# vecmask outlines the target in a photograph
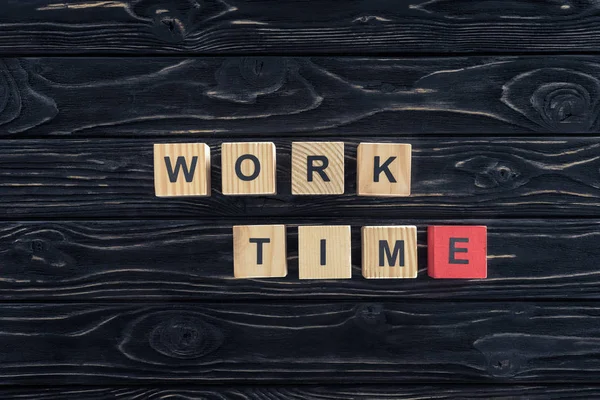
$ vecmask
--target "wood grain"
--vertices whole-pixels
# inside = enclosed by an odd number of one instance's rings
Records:
[[[364,226],[361,228],[362,276],[368,279],[377,279],[416,278],[418,274],[417,228],[414,226]],[[381,241],[387,244],[386,252],[382,252],[380,245]]]
[[[452,218],[501,217],[546,217],[551,216],[596,217],[600,215],[600,147],[596,139],[579,137],[547,139],[543,138],[482,139],[472,138],[419,138],[401,139],[413,144],[413,174],[412,195],[408,198],[372,198],[356,196],[356,146],[361,141],[369,141],[369,136],[346,140],[346,190],[344,195],[320,197],[318,203],[308,196],[292,196],[290,184],[290,139],[275,140],[278,151],[277,178],[278,196],[221,196],[220,140],[207,140],[213,152],[212,196],[208,198],[156,198],[154,194],[152,140],[105,140],[97,139],[75,140],[6,140],[0,147],[0,220],[87,218],[167,218],[229,218],[239,224],[245,223],[240,217],[276,217],[273,223],[285,223],[281,218],[304,217],[361,217],[368,211],[370,217]],[[398,139],[378,139],[392,142]]]
[[[26,1],[8,1],[4,6],[0,26],[0,52],[5,54],[26,53],[50,54],[57,53],[122,53],[133,54],[194,52],[199,53],[265,53],[282,52],[290,54],[315,53],[370,53],[393,52],[399,53],[440,52],[446,53],[479,51],[499,53],[522,52],[596,51],[600,45],[598,6],[594,0],[564,1],[511,0],[505,1],[438,0],[349,2],[342,7],[335,1],[307,1],[279,0],[276,7],[268,0],[249,1],[239,0],[207,0],[196,2],[183,0],[65,1],[30,0]]]
[[[279,301],[300,299],[347,300],[384,298],[398,300],[410,299],[515,300],[600,299],[600,275],[598,271],[600,224],[599,220],[477,220],[472,222],[488,226],[488,279],[476,281],[435,280],[427,277],[426,226],[433,224],[451,225],[460,222],[455,220],[371,219],[354,218],[312,221],[313,225],[352,223],[352,280],[298,281],[298,245],[296,223],[307,224],[306,220],[289,221],[287,253],[289,272],[285,279],[233,279],[233,249],[232,226],[200,220],[178,221],[126,221],[20,222],[0,224],[0,301],[121,301],[184,300],[191,301],[252,300]],[[419,272],[417,279],[403,280],[364,280],[361,273],[360,225],[414,225],[418,226]]]
[[[243,137],[248,138],[296,136],[359,136],[409,135],[453,134],[480,136],[522,134],[538,132],[546,136],[555,133],[597,134],[599,130],[600,56],[489,57],[440,58],[273,57],[117,58],[36,58],[4,59],[0,64],[0,137],[44,137],[48,135],[73,135],[89,137],[175,136],[198,137]]]
[[[488,399],[501,400],[525,399],[530,400],[582,399],[587,400],[597,398],[600,394],[600,387],[593,385],[435,385],[390,385],[386,384],[366,385],[335,385],[319,386],[309,385],[287,386],[234,386],[229,384],[225,386],[210,386],[196,387],[192,386],[164,387],[92,387],[48,388],[24,388],[0,389],[0,396],[6,400],[103,400],[107,399],[124,400],[165,400],[173,398],[180,400],[270,400],[274,399],[289,400],[307,399],[314,400],[320,399],[343,400],[371,400],[375,399],[398,400],[408,400],[425,399],[433,396],[440,400]]]
[[[596,303],[435,302],[303,303],[270,302],[257,304],[234,301],[220,304],[16,304],[0,306],[2,363],[0,384],[48,384],[175,383],[300,383],[307,384],[377,382],[387,383],[474,382],[554,383],[597,382],[599,377],[598,338],[600,323],[600,309]]]

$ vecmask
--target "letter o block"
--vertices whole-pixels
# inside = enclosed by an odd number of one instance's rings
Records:
[[[487,228],[483,226],[428,226],[428,276],[438,279],[446,278],[453,279],[474,279],[487,277]]]
[[[275,145],[270,142],[246,142],[242,143],[226,143],[222,144],[222,193],[225,195],[267,195],[276,193],[276,152]]]
[[[357,158],[357,192],[359,196],[400,197],[405,197],[410,196],[411,190],[411,160],[412,146],[408,144],[378,143],[362,143],[358,145]]]
[[[292,194],[297,195],[332,195],[344,193],[344,142],[292,142]]]
[[[416,226],[373,226],[373,227],[362,227],[362,273],[364,278],[371,279],[391,279],[416,278],[418,273],[417,242]]]

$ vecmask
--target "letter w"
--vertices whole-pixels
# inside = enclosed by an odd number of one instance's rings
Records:
[[[185,179],[188,183],[192,182],[198,160],[198,156],[193,156],[191,166],[188,170],[186,163],[186,160],[184,156],[177,157],[176,165],[174,171],[171,163],[170,156],[164,157],[166,166],[169,179],[171,183],[175,183],[178,179],[180,169],[183,169]]]

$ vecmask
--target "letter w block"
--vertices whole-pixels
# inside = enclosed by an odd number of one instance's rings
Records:
[[[157,197],[209,196],[211,191],[210,178],[210,150],[209,146],[203,143],[173,143],[171,144],[154,144],[154,179],[155,193]]]

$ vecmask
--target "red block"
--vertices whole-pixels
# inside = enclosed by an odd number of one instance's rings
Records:
[[[448,278],[459,279],[487,278],[487,226],[428,226],[428,276],[438,279]]]

